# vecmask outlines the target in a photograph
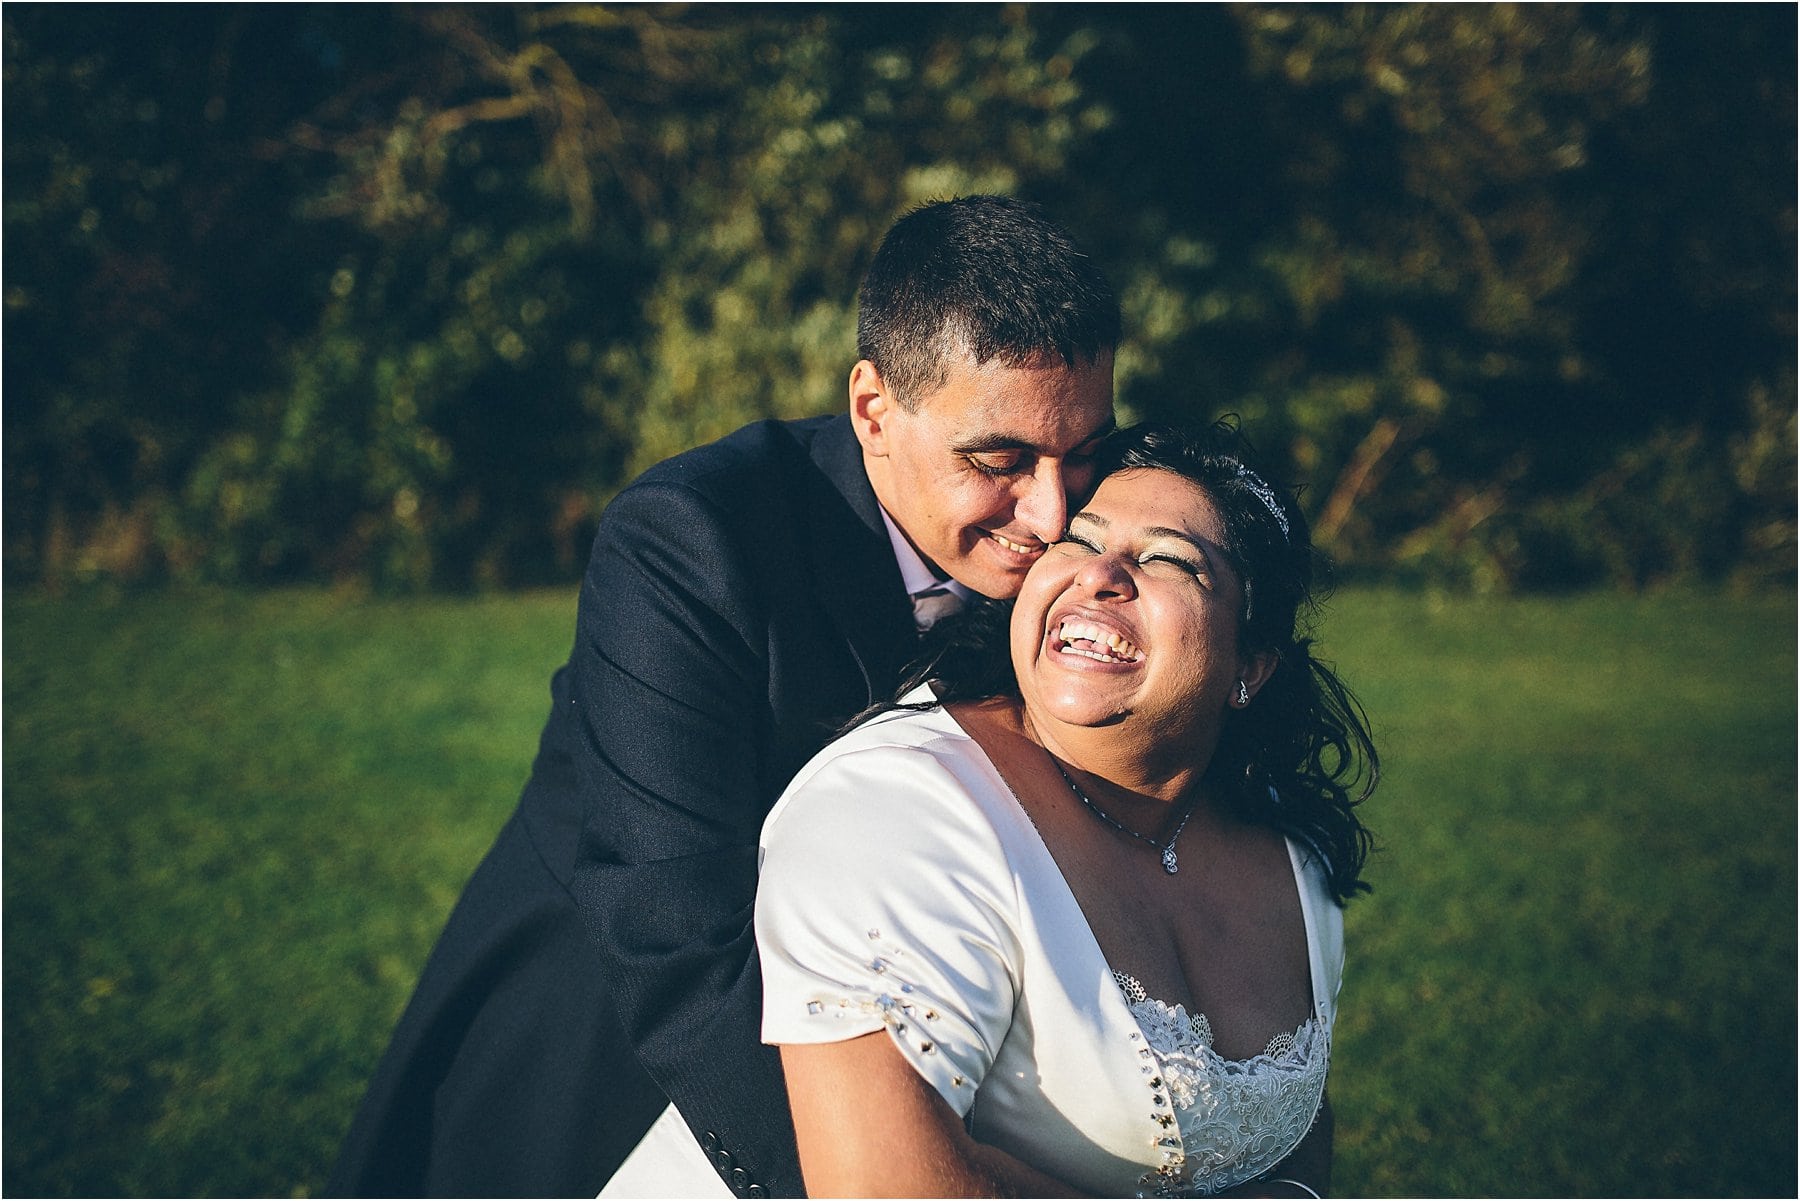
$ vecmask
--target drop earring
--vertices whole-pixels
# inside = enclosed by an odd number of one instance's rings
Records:
[[[1241,708],[1247,707],[1250,702],[1250,698],[1245,681],[1240,680],[1237,696],[1237,705]]]

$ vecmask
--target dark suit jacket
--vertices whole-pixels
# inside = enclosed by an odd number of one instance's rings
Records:
[[[802,1190],[777,1054],[759,1044],[760,983],[751,928],[759,824],[790,777],[844,719],[891,692],[916,643],[909,606],[848,418],[760,423],[655,467],[618,496],[603,515],[579,602],[575,647],[552,683],[552,709],[521,804],[463,890],[363,1096],[328,1184],[329,1195],[593,1196],[671,1098],[737,1195],[798,1195]]]
[[[759,423],[653,468],[618,496],[605,512],[583,586],[572,655],[553,683],[554,706],[519,813],[549,866],[572,889],[595,941],[628,1037],[641,1061],[741,1193],[754,1181],[774,1195],[800,1195],[801,1185],[777,1053],[759,1043],[761,988],[751,923],[760,823],[787,782],[845,718],[891,693],[916,644],[910,608],[849,419]]]

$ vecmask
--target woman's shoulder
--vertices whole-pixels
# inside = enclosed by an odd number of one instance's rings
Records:
[[[920,953],[968,944],[993,949],[1016,948],[1019,901],[1013,862],[1014,838],[993,795],[993,772],[978,747],[942,709],[882,714],[836,740],[802,770],[765,819],[760,842],[756,921],[765,959],[810,961],[829,943],[831,956],[861,950],[875,929]],[[993,968],[1008,972],[1017,955],[1003,949]]]
[[[762,841],[765,848],[776,841],[796,837],[795,826],[859,837],[973,843],[998,847],[995,825],[999,779],[980,747],[941,706],[893,710],[867,720],[828,745],[800,770],[765,819]]]
[[[868,717],[827,744],[801,771],[800,775],[835,758],[870,751],[903,752],[920,749],[944,749],[938,744],[967,742],[967,737],[950,713],[930,691],[928,685],[921,685],[899,698],[895,707]]]

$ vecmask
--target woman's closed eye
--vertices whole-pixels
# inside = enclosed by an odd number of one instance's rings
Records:
[[[1156,567],[1162,570],[1192,576],[1204,582],[1210,582],[1210,574],[1205,564],[1168,552],[1153,552],[1140,557],[1139,564],[1145,567]]]
[[[1188,576],[1196,579],[1207,586],[1211,586],[1211,573],[1207,564],[1194,558],[1164,550],[1142,552],[1135,560],[1140,568],[1154,571],[1158,574]],[[1072,548],[1075,552],[1096,555],[1105,553],[1105,548],[1097,541],[1085,535],[1066,530],[1055,545]]]
[[[1070,546],[1091,554],[1101,553],[1101,548],[1093,541],[1081,535],[1066,530],[1055,545],[1062,546]]]

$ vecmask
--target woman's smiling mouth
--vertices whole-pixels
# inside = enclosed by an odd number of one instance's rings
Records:
[[[1144,658],[1143,652],[1131,641],[1115,631],[1109,631],[1094,623],[1065,617],[1051,634],[1059,653],[1083,656],[1104,663],[1136,663]]]

